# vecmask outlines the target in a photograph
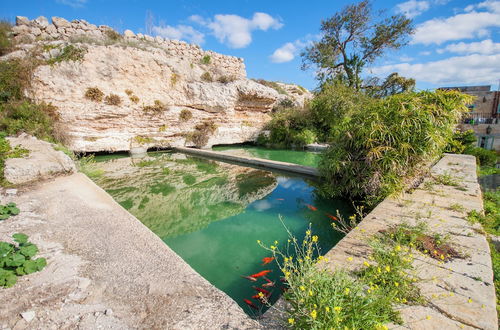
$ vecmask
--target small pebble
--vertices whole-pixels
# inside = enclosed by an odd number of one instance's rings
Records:
[[[21,315],[25,321],[29,323],[34,319],[36,314],[35,313],[34,311],[29,311],[21,313]]]
[[[6,191],[5,192],[7,196],[13,196],[17,195],[17,191],[19,190],[16,189],[6,189]]]
[[[105,315],[108,315],[109,316],[113,314],[113,310],[111,309],[106,309],[105,311]]]

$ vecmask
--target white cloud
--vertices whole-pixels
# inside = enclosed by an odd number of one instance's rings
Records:
[[[289,42],[284,45],[274,51],[274,52],[270,57],[271,61],[275,63],[281,63],[288,62],[294,59],[295,56],[298,50],[298,49],[293,43]]]
[[[84,6],[86,4],[87,0],[56,0],[56,2],[61,4],[70,6],[74,8],[80,8]]]
[[[404,55],[402,56],[398,59],[402,62],[410,62],[414,60],[414,58],[412,57],[406,56],[408,55]]]
[[[496,27],[500,27],[500,1],[485,1],[472,7],[470,6],[466,7],[468,12],[455,15],[444,19],[438,18],[429,20],[417,26],[411,42],[413,44],[437,44],[439,45],[446,41],[466,39],[477,37],[484,37],[490,34],[488,28]],[[488,11],[476,11],[476,9],[485,9]]]
[[[431,55],[431,52],[429,51],[422,51],[418,53],[420,54],[418,55],[425,56]]]
[[[430,7],[430,5],[428,1],[422,1],[410,0],[396,5],[396,11],[403,14],[409,18],[412,18],[417,16],[428,10]]]
[[[492,54],[500,54],[500,43],[493,42],[490,38],[479,42],[463,43],[465,42],[450,44],[443,48],[436,50],[440,54],[447,52],[457,53],[462,54],[472,54],[474,53],[487,55]]]
[[[192,43],[199,44],[199,45],[203,44],[204,40],[204,34],[196,30],[190,26],[183,25],[173,26],[168,25],[164,26],[153,26],[152,30],[155,34],[163,37],[169,39],[182,40],[186,40]]]
[[[296,41],[286,43],[280,47],[275,50],[272,55],[268,56],[273,63],[283,63],[291,61],[295,58],[301,49],[312,44],[313,40],[316,40],[320,38],[320,35],[308,35],[305,37],[300,39],[294,40]]]
[[[194,15],[189,18],[190,20],[206,27],[210,29],[219,42],[227,44],[230,48],[243,48],[248,46],[252,40],[252,32],[256,30],[266,31],[269,29],[280,29],[283,25],[280,20],[265,13],[257,12],[249,19],[236,15],[227,15],[221,14],[215,15],[213,19],[205,19],[198,15]]]
[[[443,60],[424,63],[412,64],[404,63],[375,67],[370,70],[372,74],[382,77],[394,72],[398,72],[402,76],[414,78],[419,82],[426,82],[436,84],[490,84],[496,82],[500,74],[500,54],[488,55],[472,54],[472,55],[453,57]]]

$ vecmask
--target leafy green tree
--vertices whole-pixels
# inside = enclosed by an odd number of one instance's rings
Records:
[[[414,91],[416,83],[415,79],[411,78],[406,78],[395,72],[387,76],[385,80],[381,83],[379,78],[374,78],[368,79],[363,87],[367,94],[371,96],[379,98],[397,94],[401,93]]]
[[[336,79],[345,80],[348,86],[359,90],[361,86],[361,80],[360,75],[365,65],[371,63],[389,49],[398,49],[407,44],[407,37],[413,32],[412,21],[403,15],[396,15],[378,20],[373,15],[370,0],[364,0],[358,3],[346,6],[342,11],[336,13],[331,17],[321,22],[321,28],[322,36],[321,40],[306,48],[302,54],[303,60],[302,68],[306,69],[313,65],[318,69],[318,78],[322,83]]]

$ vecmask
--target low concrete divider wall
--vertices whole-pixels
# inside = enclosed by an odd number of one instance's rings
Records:
[[[276,169],[281,171],[295,173],[315,177],[319,177],[319,172],[316,168],[304,166],[296,164],[283,162],[264,159],[249,157],[231,155],[226,153],[200,149],[180,147],[176,147],[173,149],[179,152],[211,158],[220,160],[233,162],[250,165],[255,167]]]

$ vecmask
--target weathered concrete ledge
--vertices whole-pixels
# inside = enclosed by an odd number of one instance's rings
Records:
[[[425,306],[413,306],[401,305],[400,309],[404,322],[403,326],[393,325],[389,328],[420,329],[498,329],[495,289],[493,283],[493,274],[489,246],[479,224],[472,225],[466,219],[467,213],[472,210],[482,211],[483,207],[480,188],[477,181],[475,160],[474,156],[446,154],[431,170],[431,175],[415,190],[398,198],[389,198],[380,203],[362,222],[325,255],[329,260],[327,267],[332,270],[340,267],[351,270],[362,267],[364,261],[370,262],[368,258],[370,251],[368,244],[370,238],[380,231],[401,223],[414,225],[421,221],[427,222],[430,232],[449,235],[451,245],[460,251],[465,258],[442,263],[423,254],[417,253],[413,264],[421,281],[417,283],[423,295],[430,302]],[[454,176],[460,183],[459,187],[437,184],[432,177],[446,173]]]
[[[213,286],[195,271],[177,255],[158,237],[83,174],[78,173],[40,184],[14,197],[2,197],[0,203],[13,201],[20,207],[21,213],[0,223],[0,241],[11,241],[11,235],[17,232],[25,232],[40,249],[39,256],[47,258],[48,266],[40,272],[21,277],[14,287],[0,290],[0,329],[166,329],[253,329],[258,327],[231,298]]]
[[[174,150],[183,153],[201,156],[214,159],[248,165],[260,168],[268,168],[286,172],[294,173],[304,175],[315,177],[319,177],[319,172],[316,168],[290,163],[270,160],[258,158],[232,155],[223,152],[219,152],[208,150],[180,147],[175,147]]]

